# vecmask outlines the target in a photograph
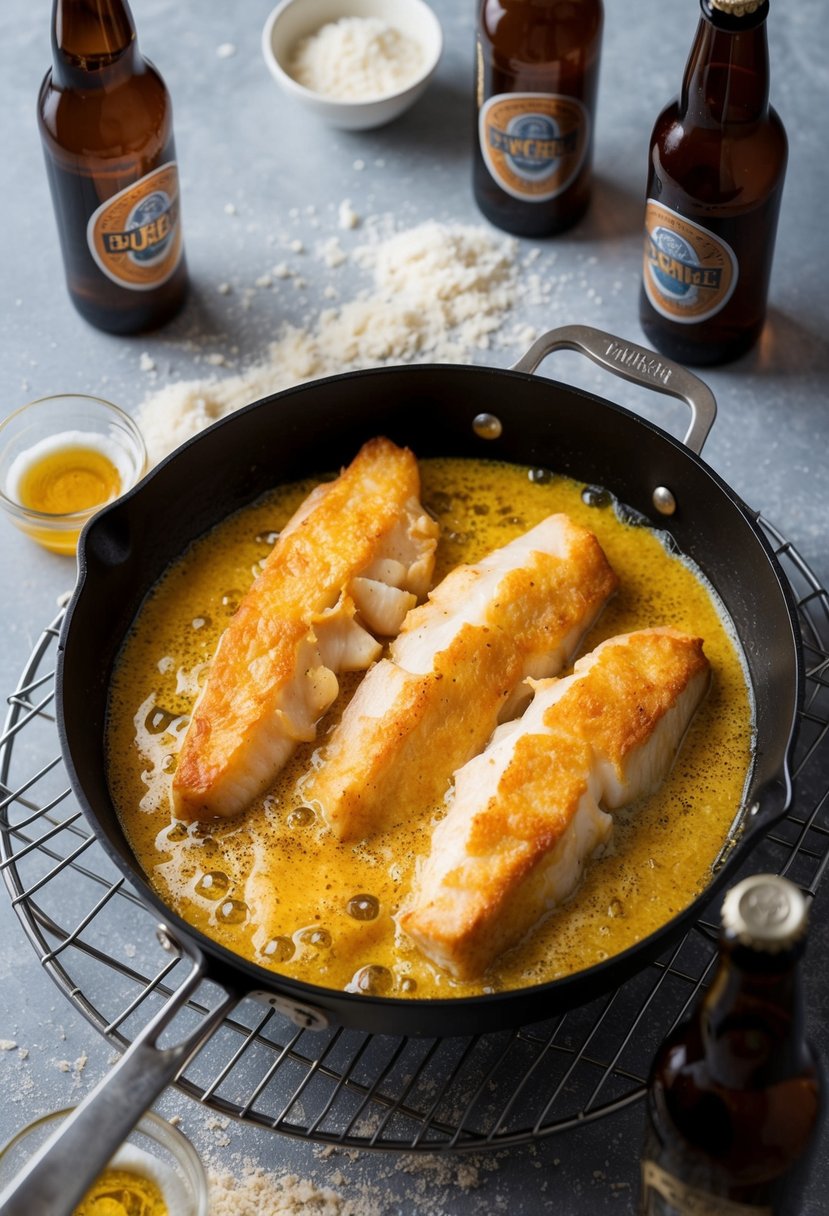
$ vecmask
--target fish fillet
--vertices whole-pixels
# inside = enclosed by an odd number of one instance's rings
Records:
[[[548,912],[574,891],[586,860],[605,843],[613,827],[608,812],[655,790],[668,773],[682,738],[709,682],[709,665],[700,640],[669,629],[649,629],[609,639],[576,663],[572,676],[534,682],[535,697],[523,717],[499,728],[487,749],[455,773],[455,797],[446,816],[434,830],[431,853],[419,872],[411,903],[399,916],[399,926],[429,958],[462,980],[479,976],[503,950],[517,943]]]
[[[524,679],[552,675],[566,665],[618,583],[594,534],[558,513],[473,565],[458,566],[431,592],[427,603],[410,612],[387,657],[375,665],[363,680],[339,724],[321,750],[317,767],[301,784],[302,798],[320,808],[332,831],[342,840],[364,838],[442,799],[454,770],[483,748],[500,719],[516,711]]]
[[[439,528],[421,506],[418,468],[413,454],[380,437],[367,443],[337,479],[316,487],[289,521],[223,634],[186,733],[172,785],[173,815],[188,820],[237,814],[268,787],[299,741],[313,741],[317,722],[338,693],[337,671],[364,669],[378,657],[382,647],[373,635],[390,636],[397,632],[406,613],[429,589]]]

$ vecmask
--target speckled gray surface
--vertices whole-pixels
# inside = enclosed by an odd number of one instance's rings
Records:
[[[34,397],[64,390],[98,392],[131,409],[163,381],[205,374],[204,354],[221,350],[240,367],[256,359],[284,322],[313,317],[322,304],[322,289],[334,274],[343,299],[362,284],[353,266],[333,273],[311,255],[302,260],[303,292],[285,284],[257,289],[254,281],[284,255],[285,241],[338,235],[346,249],[360,237],[337,229],[336,208],[347,197],[362,215],[393,213],[401,226],[428,220],[479,222],[470,191],[472,0],[434,0],[447,39],[444,58],[429,92],[406,117],[385,129],[354,136],[328,130],[284,99],[260,62],[259,39],[269,0],[231,6],[216,0],[135,0],[133,7],[143,48],[162,70],[174,99],[187,250],[195,291],[183,317],[157,336],[120,340],[92,331],[75,315],[66,297],[34,115],[37,89],[48,59],[48,6],[7,0],[0,11],[2,134],[0,153],[9,167],[2,199],[5,266],[0,280],[3,414]],[[774,101],[788,127],[791,151],[771,293],[770,318],[760,348],[732,366],[704,373],[719,402],[719,417],[705,452],[709,462],[744,498],[784,529],[826,584],[828,578],[829,435],[825,207],[829,184],[822,116],[829,105],[828,43],[820,0],[775,0],[770,25]],[[539,330],[572,321],[591,324],[641,341],[636,315],[645,152],[652,119],[677,86],[697,19],[695,0],[665,6],[660,0],[609,0],[597,128],[595,197],[587,218],[568,236],[543,244],[534,269],[552,284],[546,306],[521,305],[509,322],[527,322]],[[641,1126],[640,1108],[532,1147],[501,1155],[479,1169],[475,1187],[457,1165],[447,1174],[409,1173],[388,1157],[320,1158],[312,1149],[245,1126],[210,1127],[209,1114],[173,1090],[159,1104],[164,1114],[180,1113],[184,1128],[212,1161],[229,1163],[234,1152],[326,1181],[345,1176],[338,1189],[355,1197],[359,1182],[372,1185],[389,1213],[489,1211],[591,1213],[633,1210]],[[0,1035],[28,1051],[0,1051],[0,1140],[38,1113],[79,1099],[106,1069],[112,1052],[43,975],[3,893],[0,897]],[[40,629],[55,614],[57,597],[73,583],[73,563],[42,553],[5,524],[0,532],[3,578],[0,624],[0,690],[9,693]],[[681,411],[652,404],[639,389],[608,379],[573,355],[560,355],[544,370],[681,427]],[[829,983],[823,974],[829,943],[824,891],[817,903],[808,986],[811,1030],[827,1054]],[[823,1212],[829,1161],[817,1163],[804,1213]],[[469,352],[474,362],[506,365],[523,352],[517,346]],[[145,350],[155,363],[155,376],[140,369]],[[236,54],[217,56],[221,43],[233,43]]]

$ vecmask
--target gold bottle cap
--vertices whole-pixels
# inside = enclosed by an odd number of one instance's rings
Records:
[[[728,935],[750,948],[769,953],[775,953],[789,948],[805,933],[808,922],[809,903],[798,887],[786,879],[776,875],[760,874],[744,879],[727,892],[722,907],[722,925]]]
[[[709,0],[711,7],[736,18],[747,16],[755,12],[762,4],[765,0]]]

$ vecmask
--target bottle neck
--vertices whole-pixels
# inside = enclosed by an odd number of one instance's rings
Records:
[[[679,112],[695,125],[723,127],[757,122],[768,113],[769,74],[768,49],[765,19],[768,8],[767,2],[751,16],[741,19],[726,16],[710,8],[706,0],[701,1],[702,14],[683,79]]]
[[[759,956],[742,947],[730,948],[723,946],[720,964],[700,1011],[700,1029],[706,1059],[713,1079],[729,1088],[748,1088],[772,1083],[798,1074],[807,1066],[809,1054],[804,1035],[803,1001],[797,961],[800,950],[779,958]]]
[[[53,83],[61,87],[91,89],[112,85],[137,71],[142,62],[138,47],[133,19],[126,0],[53,0],[52,39],[53,65],[52,75]]]

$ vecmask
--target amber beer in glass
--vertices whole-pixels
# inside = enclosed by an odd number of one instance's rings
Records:
[[[724,898],[718,967],[708,991],[692,1019],[671,1034],[657,1054],[650,1076],[639,1214],[647,1216],[801,1216],[803,1185],[809,1158],[818,1141],[825,1094],[822,1070],[805,1036],[798,965],[804,949],[808,907],[798,887],[775,875],[754,875],[730,890]]]
[[[52,26],[53,65],[44,78],[38,101],[38,119],[70,296],[81,316],[103,330],[123,334],[155,328],[171,318],[183,304],[189,286],[182,242],[178,178],[169,94],[158,72],[140,53],[130,10],[125,0],[54,0]]]
[[[571,226],[582,216],[589,202],[594,127],[603,22],[602,0],[482,0],[479,16],[476,55],[476,129],[474,147],[474,198],[485,217],[501,228],[521,236],[548,236]]]
[[[650,142],[640,320],[649,343],[682,363],[717,364],[736,358],[752,348],[763,328],[778,218],[787,161],[787,139],[780,118],[769,104],[769,72],[766,22],[769,0],[701,0],[701,17],[678,97],[657,118]]]

